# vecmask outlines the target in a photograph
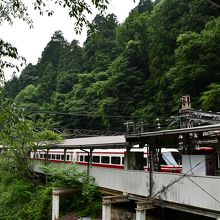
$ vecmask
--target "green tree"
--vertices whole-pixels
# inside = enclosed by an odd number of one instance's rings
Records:
[[[180,97],[185,94],[189,94],[197,99],[193,100],[196,101],[198,106],[199,102],[199,97],[205,90],[206,92],[208,86],[212,83],[220,82],[220,73],[219,75],[220,61],[219,55],[220,47],[219,48],[220,40],[220,19],[217,18],[212,21],[208,22],[204,30],[199,33],[192,32],[188,32],[179,36],[178,41],[179,46],[176,51],[175,55],[176,59],[176,63],[174,67],[168,72],[167,76],[170,81],[171,89],[175,95],[175,102]]]
[[[137,12],[139,13],[148,12],[146,11],[150,12],[153,8],[153,4],[151,0],[140,0],[138,6],[137,6],[130,12],[132,13]]]
[[[83,69],[83,64],[82,66],[83,60],[83,49],[79,46],[79,42],[76,40],[72,40],[72,42],[65,45],[63,52],[60,57],[59,62],[58,69],[62,71],[75,72],[81,72]]]
[[[36,85],[39,79],[38,76],[39,78],[38,74],[38,71],[36,67],[36,65],[34,65],[30,63],[29,63],[21,73],[20,77],[19,78],[19,91],[23,89],[30,84],[32,84]]]
[[[11,79],[4,84],[4,93],[6,97],[11,98],[15,98],[15,97],[19,91],[19,81],[18,77],[14,74]]]
[[[117,23],[116,17],[114,14],[110,14],[106,16],[101,15],[97,15],[94,19],[92,23],[90,28],[87,33],[87,38],[84,44],[84,57],[85,63],[84,65],[85,71],[94,71],[98,72],[106,69],[116,56],[116,52],[115,38]]]
[[[119,26],[117,30],[116,39],[117,47],[121,49],[119,51],[127,53],[127,57],[129,57],[129,61],[131,65],[136,67],[141,70],[142,70],[145,75],[146,78],[150,77],[149,76],[148,61],[149,63],[148,57],[147,44],[148,46],[147,37],[147,31],[148,25],[147,20],[148,22],[149,13],[132,13],[126,20],[124,23]]]
[[[41,74],[42,75],[40,81],[39,80],[38,98],[38,102],[41,103],[49,103],[52,95],[55,90],[56,86],[56,82],[57,72],[55,68],[52,63],[48,63],[48,64],[45,68]]]
[[[55,32],[51,38],[51,39],[47,45],[42,53],[41,59],[38,62],[38,69],[39,73],[43,73],[42,72],[49,63],[51,63],[52,64],[54,68],[58,68],[60,61],[61,58],[64,54],[65,49],[67,46],[68,42],[64,39],[63,34],[61,31],[55,31]],[[41,78],[41,75],[40,76]]]
[[[205,92],[204,91],[201,97],[202,107],[204,110],[211,111],[219,112],[220,110],[220,102],[219,98],[220,94],[220,84],[218,84],[212,83]]]
[[[15,101],[19,102],[36,103],[37,101],[37,94],[38,92],[36,87],[32,84],[29,85],[19,92],[15,99]]]
[[[64,72],[59,73],[59,75],[57,77],[56,91],[62,93],[67,93],[71,91],[73,87],[78,81],[78,77],[77,73],[71,73],[63,71]]]
[[[7,149],[1,156],[1,162],[6,162],[0,164],[5,166],[2,168],[19,176],[24,179],[32,178],[33,173],[33,165],[29,159],[30,151],[36,148],[36,143],[39,143],[43,141],[47,138],[51,139],[49,133],[43,137],[43,134],[35,132],[33,123],[25,118],[24,111],[20,108],[14,103],[11,100],[4,98],[1,93],[0,100],[1,107],[0,122],[1,126],[0,127],[0,136],[1,144]],[[59,137],[56,135],[54,135],[54,140],[58,140]],[[41,138],[44,137],[45,139]]]

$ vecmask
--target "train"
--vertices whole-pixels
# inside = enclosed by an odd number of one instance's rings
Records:
[[[31,159],[40,160],[46,160],[52,163],[74,163],[87,166],[90,161],[91,166],[98,167],[120,169],[124,169],[124,158],[126,153],[126,149],[94,149],[92,153],[91,163],[89,153],[89,152],[77,149],[70,150],[68,149],[64,155],[64,149],[50,149],[47,155],[47,149],[40,149],[34,152],[31,152]],[[160,154],[159,160],[160,166],[160,172],[178,173],[182,173],[182,166],[181,155],[177,149],[162,148]],[[149,170],[149,155],[148,151],[146,147],[142,148],[137,148],[139,149],[132,148],[130,152],[142,152],[144,156],[143,159],[144,166],[144,170]]]

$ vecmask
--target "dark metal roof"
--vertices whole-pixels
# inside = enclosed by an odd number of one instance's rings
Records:
[[[92,137],[80,138],[66,139],[62,142],[57,144],[52,148],[64,148],[68,149],[91,148],[125,148],[128,144],[125,139],[125,136],[121,135],[122,136],[104,136]]]
[[[219,138],[220,136],[220,124],[215,124],[217,125],[199,126],[201,127],[184,128],[180,129],[166,130],[150,132],[146,132],[133,134],[127,134],[126,137],[126,141],[132,143],[137,142],[145,144],[150,144],[161,147],[178,147],[180,141],[197,140],[205,139],[210,140],[211,137],[213,139],[217,137]],[[180,140],[180,136],[182,136],[182,140]]]

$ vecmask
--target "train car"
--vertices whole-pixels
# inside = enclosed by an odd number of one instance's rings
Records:
[[[66,159],[65,157],[63,149],[51,149],[46,157],[46,150],[40,150],[31,153],[31,159],[44,160],[46,159],[51,162],[62,163],[75,163],[81,165],[88,165],[90,159],[89,152],[84,151],[80,150],[66,150]],[[92,153],[92,161],[91,166],[120,169],[124,169],[124,157],[126,153],[126,149],[95,149]],[[181,173],[182,169],[182,165],[181,156],[177,149],[172,149],[162,148],[161,153],[159,158],[160,164],[160,172],[166,172]],[[131,149],[131,152],[143,152],[144,158],[144,169],[148,171],[148,154],[146,146],[145,148],[136,148]]]

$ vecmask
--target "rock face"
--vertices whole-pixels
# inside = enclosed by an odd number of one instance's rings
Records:
[[[83,218],[76,217],[72,214],[68,214],[66,215],[61,218],[58,219],[61,220],[92,220],[92,218],[88,217],[81,217]],[[96,220],[101,220],[101,218],[97,218]]]
[[[71,214],[68,214],[66,215],[61,218],[58,219],[60,220],[80,220],[80,218],[75,217]]]

